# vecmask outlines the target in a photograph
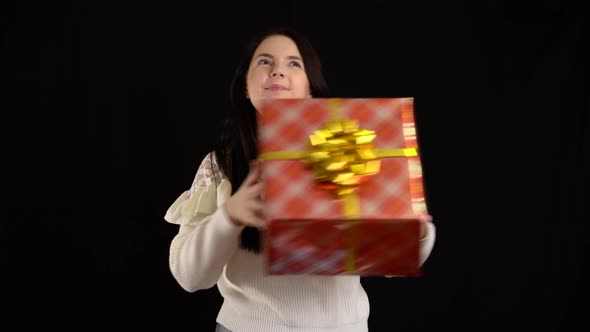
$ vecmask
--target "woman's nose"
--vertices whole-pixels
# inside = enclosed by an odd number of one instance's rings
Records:
[[[284,74],[282,72],[275,70],[272,72],[271,73],[271,77],[275,78],[278,77],[283,78],[284,76]]]

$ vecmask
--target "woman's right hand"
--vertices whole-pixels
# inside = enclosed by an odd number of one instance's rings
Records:
[[[261,199],[263,187],[263,183],[260,179],[260,168],[257,163],[252,163],[250,167],[249,173],[240,187],[224,204],[225,211],[232,222],[237,225],[242,226],[250,226],[258,228],[266,228],[267,222],[263,216],[263,203]]]

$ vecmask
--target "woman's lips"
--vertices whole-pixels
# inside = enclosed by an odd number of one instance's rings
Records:
[[[266,90],[275,91],[281,91],[288,90],[288,88],[282,85],[278,84],[272,84],[267,87],[266,86]]]

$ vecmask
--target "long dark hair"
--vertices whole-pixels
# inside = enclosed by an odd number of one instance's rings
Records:
[[[302,57],[306,74],[308,78],[311,95],[318,98],[327,97],[329,93],[327,83],[323,74],[319,57],[316,51],[306,37],[291,27],[287,26],[275,26],[262,31],[253,37],[246,46],[240,61],[236,69],[230,85],[230,111],[223,125],[219,141],[215,149],[215,153],[219,167],[232,183],[232,195],[237,191],[249,172],[249,162],[257,158],[257,134],[256,111],[254,107],[246,97],[246,78],[251,60],[254,52],[260,43],[270,36],[281,35],[288,37],[294,41],[297,46]],[[246,226],[241,234],[240,247],[256,253],[260,252],[260,233],[255,227]]]

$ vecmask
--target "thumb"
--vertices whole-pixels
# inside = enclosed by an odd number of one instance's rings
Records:
[[[260,164],[258,161],[255,160],[250,162],[250,174],[252,174],[254,178],[254,179],[258,179],[260,175],[261,171]]]
[[[423,214],[418,216],[418,219],[423,222],[431,222],[433,219],[431,215],[425,214]]]
[[[257,162],[250,162],[250,165],[248,174],[244,182],[246,185],[250,185],[251,184],[257,180],[259,176],[259,168],[256,163]]]

